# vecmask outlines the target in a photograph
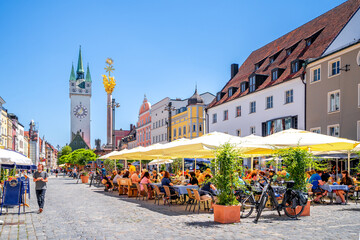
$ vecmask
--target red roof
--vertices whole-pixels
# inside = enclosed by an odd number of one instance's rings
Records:
[[[255,92],[263,89],[300,76],[301,71],[291,74],[290,67],[292,61],[298,59],[303,60],[320,57],[334,39],[356,11],[359,8],[360,0],[350,0],[316,18],[266,45],[259,49],[253,51],[239,69],[238,73],[225,85],[221,92],[226,93],[218,103],[216,97],[209,107],[213,107],[248,94],[248,89],[242,93],[240,92],[240,84],[245,81],[248,81],[249,76],[254,73],[268,76],[264,82],[255,90]],[[277,80],[271,82],[271,71],[276,68],[286,69]],[[317,33],[320,33],[310,46],[306,46],[306,39]],[[239,88],[231,97],[228,97],[228,88],[235,87]],[[255,64],[265,59],[259,69],[255,71]],[[286,55],[286,49],[290,48],[296,46],[290,55]],[[273,63],[270,63],[270,57],[278,53],[279,54]]]

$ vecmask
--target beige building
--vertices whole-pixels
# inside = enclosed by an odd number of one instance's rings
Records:
[[[312,61],[307,65],[306,72],[306,129],[314,132],[356,140],[360,140],[360,42],[356,41],[343,47],[326,54],[319,58]]]
[[[3,148],[7,149],[8,147],[8,140],[7,136],[8,130],[8,119],[6,109],[5,111],[2,107],[1,112],[1,134],[0,139],[1,137],[0,144],[1,148]]]

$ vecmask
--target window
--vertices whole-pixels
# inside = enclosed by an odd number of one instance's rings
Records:
[[[247,83],[246,82],[242,82],[241,85],[241,93],[247,90],[246,89],[247,85],[246,87]]]
[[[212,117],[212,123],[216,123],[217,121],[217,114],[213,114]]]
[[[229,88],[228,93],[228,97],[231,97],[233,94],[233,88]]]
[[[179,127],[178,130],[179,136],[181,136],[181,127]]]
[[[153,129],[155,129],[155,123],[153,123]]]
[[[158,128],[158,122],[156,122],[156,128]]]
[[[297,116],[292,116],[288,117],[275,119],[270,120],[262,123],[262,136],[266,136],[288,129],[292,128],[297,129],[298,127],[298,120]]]
[[[335,124],[337,125],[332,125],[328,126],[328,135],[336,137],[339,137],[340,135],[340,129],[339,124]]]
[[[250,129],[250,134],[255,134],[255,126],[251,126]]]
[[[162,126],[164,126],[164,119],[162,119],[161,122],[162,122]]]
[[[321,77],[320,72],[320,67],[318,67],[312,70],[312,75],[311,82],[315,82],[320,81],[320,75]]]
[[[196,132],[196,125],[194,123],[193,128],[193,132]]]
[[[256,88],[256,79],[255,75],[249,78],[249,92],[254,92]]]
[[[236,130],[236,135],[240,137],[241,135],[241,129],[237,129],[239,130]]]
[[[311,127],[310,132],[321,134],[321,128],[319,127],[315,127],[317,128],[312,128]]]
[[[224,122],[226,120],[228,120],[228,110],[225,110],[224,113],[223,118]]]
[[[176,129],[174,129],[173,133],[173,137],[176,137]]]
[[[279,79],[278,78],[278,70],[273,70],[272,73],[272,81]]]
[[[285,104],[292,103],[293,101],[293,91],[292,89],[285,92]]]
[[[200,123],[199,128],[199,132],[202,132],[202,125]]]
[[[291,64],[291,73],[295,73],[299,71],[299,61],[293,61]]]
[[[333,92],[328,93],[328,107],[329,105],[328,111],[329,113],[333,112],[340,111],[340,91],[338,90]]]
[[[255,113],[256,111],[256,101],[252,101],[254,102],[250,102],[250,113]]]
[[[155,142],[155,137],[153,135],[153,142]]]
[[[186,126],[184,126],[183,129],[183,135],[186,135]]]
[[[241,115],[241,106],[237,106],[236,109],[236,117],[240,117]]]
[[[329,76],[331,76],[338,75],[340,72],[340,59],[336,59],[336,60],[330,62],[329,65]]]
[[[266,98],[266,109],[270,109],[273,108],[273,96],[270,96]]]

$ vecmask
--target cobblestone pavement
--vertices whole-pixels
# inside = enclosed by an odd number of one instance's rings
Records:
[[[274,212],[266,210],[257,225],[252,222],[253,218],[242,219],[241,223],[224,225],[213,222],[213,215],[205,212],[198,214],[184,212],[185,206],[175,206],[154,205],[153,201],[144,201],[132,199],[123,196],[119,197],[117,193],[105,193],[102,188],[90,187],[84,184],[76,184],[75,180],[61,177],[57,178],[50,177],[46,197],[45,208],[43,214],[36,214],[37,206],[34,191],[30,201],[30,208],[26,208],[26,214],[17,215],[17,209],[9,209],[9,214],[4,214],[0,217],[5,223],[1,228],[0,239],[146,239],[265,239],[359,239],[360,225],[360,206],[353,203],[345,206],[341,205],[324,206],[318,205],[311,207],[311,216],[301,218],[301,220],[292,220],[284,216],[280,217]]]

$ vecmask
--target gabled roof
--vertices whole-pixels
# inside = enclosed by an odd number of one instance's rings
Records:
[[[350,0],[333,9],[292,31],[260,48],[252,52],[239,69],[238,73],[229,81],[222,90],[224,94],[220,101],[215,98],[208,108],[216,106],[248,94],[248,89],[242,93],[239,90],[229,98],[228,95],[228,88],[233,87],[240,88],[241,82],[247,82],[250,75],[254,73],[268,76],[264,82],[257,88],[255,92],[263,89],[300,76],[302,73],[302,69],[295,73],[291,74],[291,62],[297,59],[303,60],[320,57],[360,6],[360,0]],[[277,80],[271,82],[271,71],[275,68],[283,68],[285,70]],[[305,41],[313,36],[317,38],[308,47]],[[290,55],[286,55],[286,50],[293,46],[296,46]],[[255,64],[260,62],[264,60],[259,69],[255,70]],[[278,54],[274,62],[270,63],[270,57]]]
[[[73,151],[79,149],[90,149],[89,147],[81,136],[79,132],[73,137],[73,139],[69,145]]]

